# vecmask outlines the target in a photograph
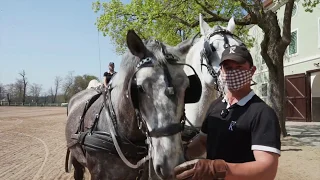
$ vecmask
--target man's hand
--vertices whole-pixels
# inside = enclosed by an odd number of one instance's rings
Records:
[[[185,162],[178,166],[174,168],[175,177],[176,179],[181,180],[204,180],[221,179],[225,178],[227,170],[227,165],[225,161],[223,160],[216,160],[200,159],[196,159],[194,160]]]

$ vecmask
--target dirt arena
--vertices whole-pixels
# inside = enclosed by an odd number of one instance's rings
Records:
[[[0,180],[18,180],[41,179],[45,180],[58,179],[72,179],[73,173],[64,173],[64,165],[66,149],[64,130],[66,119],[66,107],[0,107],[0,163]],[[297,126],[293,126],[287,129],[292,136],[283,140],[282,155],[280,159],[279,169],[276,180],[320,180],[320,144],[320,135],[311,135],[303,130],[315,132],[316,133],[320,131],[319,126],[311,126],[302,130]],[[293,136],[300,133],[301,134],[307,134],[315,139],[306,139],[305,136]],[[88,179],[88,173],[86,173],[86,179]]]

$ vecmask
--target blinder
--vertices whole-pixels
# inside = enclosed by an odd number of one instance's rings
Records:
[[[191,68],[194,73],[193,75],[189,75],[188,77],[189,81],[189,85],[186,89],[185,91],[184,102],[185,104],[194,103],[198,102],[200,100],[202,93],[202,87],[201,82],[194,68],[188,64],[180,63],[177,62],[177,58],[176,58],[171,54],[166,51],[165,47],[163,47],[162,50],[163,54],[164,54],[166,59],[173,63],[170,64],[181,65],[185,65]]]
[[[189,82],[189,86],[186,90],[185,92],[184,103],[186,104],[195,103],[199,101],[201,97],[202,93],[202,87],[201,82],[197,74],[193,74],[188,76]]]
[[[189,81],[189,85],[186,89],[185,91],[184,102],[185,104],[194,103],[198,102],[200,100],[202,93],[202,87],[201,82],[197,74],[193,68],[191,67],[194,72],[194,74],[188,76]],[[133,83],[132,81],[130,89],[131,93],[131,99],[134,106],[137,107],[139,99],[138,98],[138,94],[141,93],[145,92],[142,86],[141,85],[137,85],[134,81]],[[174,90],[172,86],[171,87],[169,86],[166,91],[168,91],[167,93],[172,95],[174,94]]]

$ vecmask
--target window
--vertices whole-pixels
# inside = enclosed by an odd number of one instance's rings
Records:
[[[297,44],[298,38],[297,40],[298,34],[298,30],[295,30],[291,32],[291,41],[289,45],[289,52],[288,50],[289,55],[292,55],[297,54]]]
[[[267,83],[263,83],[261,86],[261,96],[263,97],[267,97],[267,92],[268,86],[267,88]]]
[[[318,19],[318,48],[320,48],[320,16]]]
[[[294,17],[296,15],[297,11],[297,4],[298,3],[294,2],[292,12],[292,17]]]

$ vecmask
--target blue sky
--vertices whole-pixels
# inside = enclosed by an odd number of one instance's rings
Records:
[[[18,73],[24,70],[30,84],[34,83],[41,84],[46,92],[53,84],[55,76],[65,77],[69,71],[73,71],[75,75],[91,74],[100,78],[100,66],[99,57],[98,34],[97,28],[94,24],[98,15],[93,12],[92,7],[93,0],[57,0],[53,1],[33,0],[0,0],[0,83],[5,84],[14,83],[19,76]],[[116,71],[120,63],[121,57],[115,54],[115,48],[111,43],[108,37],[104,37],[100,33],[100,47],[101,73],[107,70],[109,61],[115,61]]]

